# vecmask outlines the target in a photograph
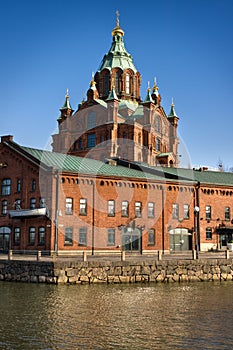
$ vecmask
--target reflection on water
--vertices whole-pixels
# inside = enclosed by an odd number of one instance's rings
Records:
[[[146,349],[150,350],[161,349],[232,349],[233,335],[232,327],[233,321],[233,303],[232,282],[220,283],[166,284],[140,285],[92,285],[88,286],[31,284],[23,284],[0,282],[0,349],[31,349],[92,349],[96,350],[121,349],[139,350]]]

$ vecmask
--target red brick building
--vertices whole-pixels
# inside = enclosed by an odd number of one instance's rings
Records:
[[[132,161],[144,162],[153,165],[178,166],[178,140],[177,133],[178,119],[172,102],[170,113],[166,114],[161,104],[161,99],[155,79],[151,93],[149,86],[146,97],[143,102],[140,93],[141,75],[135,66],[131,55],[126,51],[123,40],[124,32],[120,27],[118,18],[116,25],[112,32],[112,44],[109,52],[105,55],[97,72],[93,75],[87,95],[87,99],[80,103],[75,113],[70,104],[68,93],[64,104],[60,110],[61,114],[58,120],[59,132],[53,136],[53,151],[97,159],[103,161],[111,157],[115,157]]]
[[[197,248],[202,250],[225,249],[228,241],[233,238],[233,224],[232,220],[233,202],[233,174],[229,173],[162,167],[154,167],[140,163],[118,160],[105,163],[96,160],[18,146],[11,136],[4,136],[0,144],[0,182],[1,190],[0,239],[0,250],[5,251],[10,248],[14,250],[29,250],[56,251],[60,254],[77,254],[85,250],[90,254],[125,251],[145,254],[160,251],[183,251]]]
[[[154,253],[159,250],[170,251],[225,249],[228,241],[233,238],[233,173],[215,172],[178,168],[177,151],[178,140],[177,135],[178,119],[172,103],[170,112],[167,116],[161,104],[161,98],[155,81],[151,94],[149,86],[144,102],[140,96],[141,76],[135,66],[131,55],[126,51],[123,40],[124,33],[117,18],[116,26],[112,32],[113,42],[108,53],[104,56],[99,69],[93,76],[87,95],[87,99],[80,104],[77,111],[73,111],[67,94],[58,122],[59,132],[53,136],[53,152],[23,147],[15,143],[12,136],[3,136],[0,145],[0,195],[1,199],[0,226],[0,251],[15,250],[39,250],[53,252],[78,254],[85,250],[90,253],[118,252],[124,250],[141,254]]]

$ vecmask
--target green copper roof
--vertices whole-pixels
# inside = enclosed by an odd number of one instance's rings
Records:
[[[109,94],[107,100],[108,101],[114,100],[118,100],[118,98],[114,89],[113,87]]]
[[[138,106],[138,103],[136,102],[134,102],[130,100],[120,100],[119,106],[119,110],[127,108],[133,111],[135,111]]]
[[[172,102],[170,112],[168,115],[168,119],[170,117],[177,117],[178,118],[178,116],[177,116],[174,108],[174,104],[172,100]]]
[[[144,102],[145,103],[154,103],[154,100],[152,98],[150,93],[150,89],[148,87],[147,92],[147,94],[145,99]]]
[[[139,105],[136,109],[135,112],[127,119],[133,119],[142,118],[144,114],[144,110],[143,105]]]
[[[169,174],[177,175],[180,177],[185,178],[192,179],[201,183],[204,184],[228,185],[233,186],[233,173],[227,172],[214,171],[202,170],[203,169],[197,170],[181,168],[162,168],[164,172],[168,173]]]
[[[69,109],[73,111],[71,105],[70,104],[68,92],[68,88],[67,91],[65,98],[66,98],[64,104],[60,110],[62,111],[63,110]]]
[[[117,165],[117,166],[107,164],[96,160],[74,156],[53,152],[36,149],[25,147],[19,147],[28,153],[35,158],[40,162],[50,167],[56,167],[59,171],[64,172],[70,172],[75,173],[95,175],[110,176],[114,176],[122,178],[131,178],[161,180],[163,179],[163,177],[157,176],[137,170],[132,169],[122,166]]]
[[[109,51],[104,57],[98,71],[101,71],[105,69],[111,70],[114,68],[118,67],[122,69],[123,71],[126,69],[130,69],[134,71],[134,73],[138,72],[134,65],[132,57],[126,50],[124,44],[123,39],[123,35],[124,33],[120,27],[113,29],[113,39],[111,47]]]

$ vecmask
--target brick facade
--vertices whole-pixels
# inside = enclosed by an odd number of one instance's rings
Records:
[[[202,250],[217,249],[225,249],[227,240],[232,239],[233,229],[232,219],[233,205],[233,174],[228,174],[231,181],[230,185],[207,184],[182,178],[172,179],[163,167],[159,169],[160,176],[145,174],[145,178],[140,178],[142,171],[136,170],[128,176],[89,174],[78,171],[64,171],[39,161],[10,139],[3,138],[0,147],[0,174],[1,196],[0,237],[0,250],[6,250],[10,247],[14,250],[44,250],[51,251],[58,250],[60,254],[77,253],[86,250],[90,253],[119,252],[123,249],[137,253],[153,253],[160,250],[173,252],[198,248]],[[21,200],[19,212],[31,208],[31,198],[35,199],[35,207],[40,208],[42,198],[46,208],[46,214],[38,217],[11,217],[10,212],[15,209],[17,200]],[[120,165],[115,162],[106,165],[109,173],[115,173]],[[10,179],[10,189],[6,190],[5,185],[5,179]],[[197,217],[194,213],[197,205],[200,209]],[[197,172],[199,176],[206,176],[205,172]],[[44,228],[44,242],[40,236]],[[30,228],[34,228],[32,234],[30,239]],[[17,229],[21,230],[17,240]],[[206,206],[212,207],[207,211]],[[218,173],[218,177],[225,174]],[[10,237],[10,244],[6,242]],[[3,206],[6,200],[7,207]]]

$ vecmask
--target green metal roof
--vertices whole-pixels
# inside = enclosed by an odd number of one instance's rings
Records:
[[[107,100],[108,101],[114,100],[118,100],[118,98],[114,89],[113,87],[109,94]]]
[[[68,90],[67,91],[65,98],[66,98],[64,103],[60,110],[60,111],[64,110],[69,109],[73,111],[71,106],[70,103],[69,99]]]
[[[176,174],[181,177],[186,178],[192,179],[201,183],[221,185],[228,185],[233,186],[233,173],[227,172],[213,171],[203,170],[199,170],[180,168],[164,168],[164,171],[169,174]]]
[[[35,158],[40,162],[50,167],[56,167],[59,171],[64,172],[68,172],[95,175],[110,176],[114,176],[122,178],[130,178],[157,180],[164,180],[163,175],[159,176],[137,170],[131,169],[127,167],[116,165],[117,166],[107,164],[103,162],[91,159],[74,156],[65,154],[42,150],[25,147],[21,147],[22,149]]]
[[[175,117],[179,118],[177,117],[179,116],[177,116],[174,108],[174,104],[172,100],[171,108],[169,114],[168,113],[168,118]]]
[[[131,109],[129,110],[135,111],[138,106],[138,103],[136,102],[134,102],[130,100],[120,100],[119,106],[119,110],[126,108]]]
[[[150,93],[150,89],[148,87],[147,92],[147,94],[145,99],[144,102],[145,103],[154,103],[154,100],[152,98]]]
[[[144,109],[143,105],[139,105],[136,109],[134,113],[129,117],[129,119],[133,119],[142,118],[144,115]]]
[[[220,185],[233,186],[233,173],[229,172],[212,171],[183,168],[176,168],[160,166],[150,166],[146,163],[135,162],[131,162],[132,166],[134,164],[142,168],[146,172],[154,173],[159,174],[167,179],[176,179],[180,182],[181,181],[200,182],[201,184],[214,185]]]
[[[119,27],[119,30],[115,32],[110,50],[109,51],[103,58],[102,62],[98,70],[99,71],[101,71],[105,69],[112,70],[112,68],[120,67],[123,71],[126,69],[130,69],[134,71],[135,74],[137,71],[136,67],[134,65],[132,57],[126,50],[124,45],[123,38]]]

